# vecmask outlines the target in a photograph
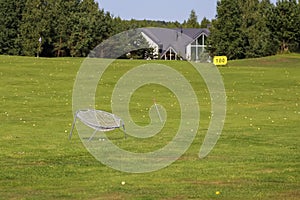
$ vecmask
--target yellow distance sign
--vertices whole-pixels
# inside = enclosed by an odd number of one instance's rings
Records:
[[[215,65],[226,65],[227,63],[227,57],[225,56],[215,56],[213,59],[214,66]]]

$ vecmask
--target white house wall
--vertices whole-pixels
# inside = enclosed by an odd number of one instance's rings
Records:
[[[186,48],[186,58],[187,60],[191,60],[191,44],[189,44]]]
[[[204,40],[201,42],[204,44],[206,43],[205,39],[203,39],[203,36],[209,37],[204,33],[201,33],[198,37],[194,39],[191,43],[187,45],[186,50],[186,58],[187,60],[191,60],[192,58],[192,53],[191,51],[192,47],[196,47],[199,50],[198,48],[205,49],[207,48],[207,45],[201,45],[197,43],[199,42],[197,42],[200,37]],[[194,43],[196,40],[196,45],[192,45],[193,41]],[[198,52],[198,56],[199,54],[200,53],[204,51],[201,50],[202,51]]]

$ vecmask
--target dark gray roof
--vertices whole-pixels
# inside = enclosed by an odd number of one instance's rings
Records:
[[[179,54],[185,59],[186,50],[186,46],[191,43],[198,37],[203,33],[207,35],[209,35],[209,30],[207,29],[197,29],[193,28],[183,29],[179,28],[179,29],[154,28],[142,28],[141,31],[145,34],[158,45],[161,50],[162,48],[162,56],[168,48],[171,47]]]
[[[209,35],[209,33],[210,33],[208,29],[204,28],[206,29],[190,28],[186,28],[180,29],[182,28],[176,28],[178,29],[173,29],[179,32],[181,32],[186,35],[190,37],[191,38],[195,39],[201,35],[203,33],[207,35]]]

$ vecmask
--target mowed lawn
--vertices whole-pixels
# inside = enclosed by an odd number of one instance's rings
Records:
[[[198,153],[209,124],[210,114],[210,101],[206,86],[201,78],[187,62],[179,61],[158,61],[158,63],[170,66],[182,73],[190,82],[197,95],[201,111],[200,127],[193,143],[185,154],[170,166],[155,172],[138,174],[119,172],[104,165],[95,159],[84,147],[75,130],[71,142],[68,138],[73,119],[72,108],[72,91],[75,78],[84,58],[43,58],[0,56],[0,199],[229,199],[300,199],[300,58],[300,54],[288,54],[257,59],[230,61],[227,67],[218,67],[223,78],[227,95],[227,114],[223,132],[213,151],[204,159],[198,159]],[[158,103],[165,107],[170,117],[165,130],[166,134],[160,134],[147,140],[129,137],[125,141],[119,129],[108,134],[111,140],[122,148],[136,152],[148,152],[163,147],[174,136],[173,132],[178,128],[180,111],[176,97],[166,88],[156,85],[149,85],[136,91],[131,99],[130,105],[131,113],[137,124],[144,125],[149,124],[148,111],[155,97]],[[110,96],[113,86],[123,73],[135,66],[156,61],[117,60],[111,66],[99,85],[99,91],[104,91],[108,96],[97,94],[97,108],[110,111]],[[125,185],[120,184],[125,180]]]

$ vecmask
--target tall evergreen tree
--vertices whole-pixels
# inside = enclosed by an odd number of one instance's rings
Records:
[[[51,25],[53,16],[51,12],[52,6],[54,0],[50,1],[50,0],[46,1],[42,0],[26,0],[25,6],[21,23],[20,29],[22,41],[22,55],[33,56],[36,54],[40,54],[47,55],[51,50],[51,44],[52,40],[51,35]],[[38,40],[41,38],[41,41]]]
[[[200,28],[199,21],[198,23],[198,18],[196,14],[195,10],[192,10],[189,17],[187,21],[183,23],[183,27],[186,28]]]
[[[271,55],[277,53],[278,37],[274,37],[277,28],[279,27],[274,28],[274,19],[278,19],[274,15],[274,5],[270,3],[270,0],[223,0],[217,2],[217,18],[213,21],[209,41],[211,53],[214,55],[225,55],[230,59],[235,59],[259,57]]]
[[[261,0],[263,1],[255,0],[245,0],[242,7],[241,6],[243,13],[242,17],[243,19],[241,28],[242,32],[244,49],[246,58],[260,57],[265,56],[272,55],[276,53],[276,43],[272,39],[272,34],[268,27],[267,28],[267,23],[268,17],[272,11],[272,5],[269,0]]]
[[[242,16],[242,12],[240,8],[240,0],[219,0],[217,3],[217,13],[216,20],[214,20],[210,29],[211,33],[208,39],[209,49],[212,55],[226,55],[230,59],[236,59],[245,58],[245,54],[243,44],[243,39],[241,34]]]
[[[273,31],[276,37],[277,41],[279,41],[280,45],[279,50],[280,48],[280,52],[294,51],[298,49],[299,47],[299,42],[300,32],[299,25],[300,27],[299,17],[300,13],[299,6],[296,0],[278,0],[276,4],[276,6],[273,13],[273,17],[271,22],[273,26]]]
[[[98,4],[93,0],[71,0],[67,1],[63,0],[27,0],[24,8],[21,28],[22,46],[22,51],[24,55],[32,56],[38,53],[44,56],[85,56],[98,44],[106,38],[109,37],[112,32],[112,19],[110,15],[99,9]],[[39,38],[42,38],[41,42],[39,42]]]
[[[200,24],[200,28],[207,28],[211,25],[211,21],[205,17],[204,17],[201,22]]]
[[[15,1],[7,0],[0,0],[0,6],[1,4],[0,11],[0,54],[5,54],[16,55],[20,54],[21,44],[20,34],[19,30],[22,14],[22,13],[24,6],[24,1],[22,0],[13,0]]]
[[[53,32],[52,36],[53,40],[53,51],[55,56],[70,56],[70,52],[68,48],[68,44],[69,36],[71,35],[73,26],[72,23],[72,18],[74,13],[76,13],[76,9],[78,5],[78,1],[71,1],[57,0],[54,5],[54,19],[52,22],[52,28]]]
[[[123,20],[119,17],[113,18],[109,13],[99,9],[99,5],[93,0],[4,0],[0,0],[1,5],[0,10],[0,54],[26,55],[33,56],[37,54],[44,56],[85,56],[95,47],[107,38],[120,32],[136,28],[144,27],[187,28],[206,28],[209,23],[210,25],[211,34],[208,41],[210,50],[213,55],[227,55],[229,59],[236,59],[265,56],[274,54],[279,51],[282,52],[300,50],[300,2],[296,0],[278,0],[276,5],[271,4],[269,0],[218,0],[217,5],[217,14],[216,19],[211,22],[205,18],[201,21],[201,26],[198,22],[196,12],[192,10],[188,19],[181,24],[178,22],[172,22],[145,20]]]
[[[100,42],[109,37],[112,31],[112,20],[110,14],[105,14],[103,10],[99,10],[98,4],[92,0],[84,0],[79,3],[77,12],[73,15],[72,32],[69,39],[68,44],[70,51],[71,56],[87,56],[90,51],[97,46]]]

